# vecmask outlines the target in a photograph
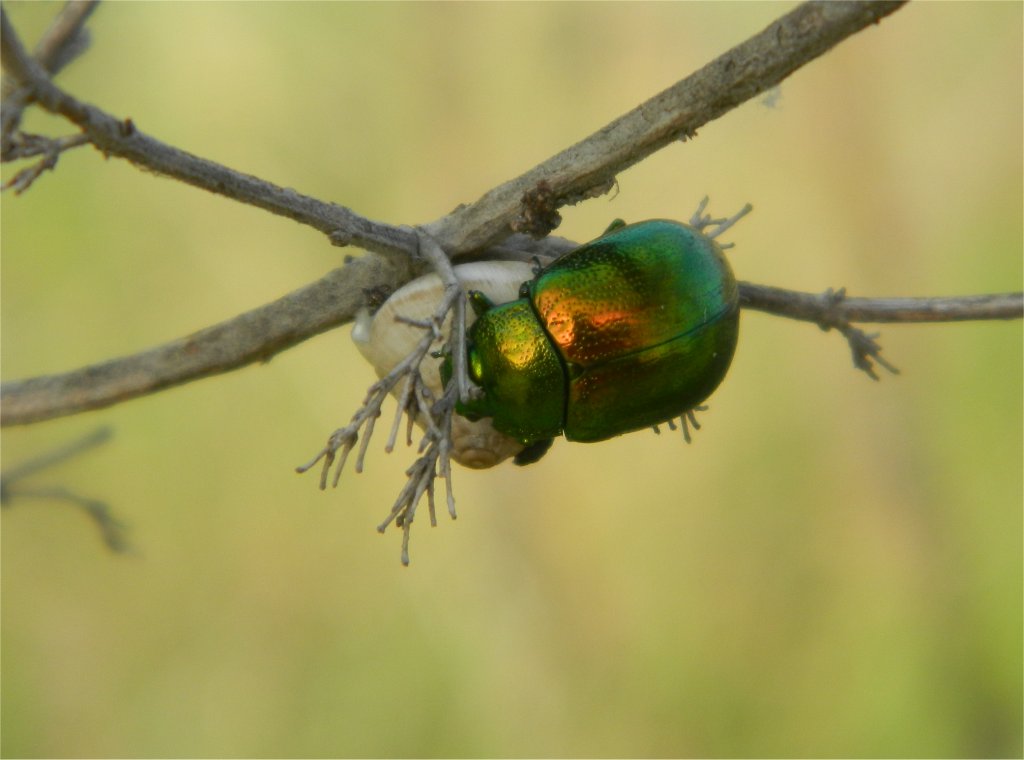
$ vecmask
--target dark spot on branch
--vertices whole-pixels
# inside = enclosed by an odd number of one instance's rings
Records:
[[[542,238],[558,227],[562,219],[558,211],[558,200],[550,184],[545,180],[541,180],[532,188],[523,193],[518,217],[511,224],[512,231],[525,233],[535,238]]]
[[[330,232],[328,236],[333,246],[344,247],[349,245],[353,242],[353,237],[351,233],[342,229],[338,229]]]
[[[850,324],[839,312],[838,307],[846,298],[846,288],[842,287],[837,290],[829,288],[820,296],[823,306],[817,321],[818,325],[823,331],[827,331],[835,327],[839,327]]]
[[[365,304],[371,311],[376,312],[379,308],[390,296],[394,290],[386,285],[380,285],[362,289]]]

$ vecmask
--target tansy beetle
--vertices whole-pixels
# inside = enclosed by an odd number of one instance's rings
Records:
[[[519,287],[519,299],[496,305],[480,291],[469,291],[468,299],[477,316],[467,335],[469,377],[483,390],[480,399],[458,404],[457,411],[471,420],[490,418],[495,429],[521,442],[525,448],[515,459],[521,465],[537,460],[560,434],[570,441],[593,442],[672,420],[693,410],[717,388],[728,370],[737,344],[739,320],[738,285],[719,244],[696,227],[670,220],[652,220],[627,225],[617,219],[602,236],[566,254]],[[449,356],[441,370],[446,384],[452,372]]]

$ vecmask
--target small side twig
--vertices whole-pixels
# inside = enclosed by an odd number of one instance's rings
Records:
[[[55,168],[60,154],[64,151],[90,143],[88,137],[83,134],[72,135],[59,138],[51,138],[25,133],[20,133],[11,140],[10,155],[12,159],[25,158],[38,155],[42,156],[41,160],[21,170],[1,186],[0,190],[13,189],[16,194],[20,194],[29,188],[44,172]]]
[[[112,435],[110,428],[102,427],[81,438],[7,470],[0,475],[0,505],[8,509],[15,500],[28,499],[41,499],[65,502],[84,510],[99,528],[104,543],[114,552],[125,553],[131,549],[125,535],[125,525],[115,517],[105,502],[83,496],[63,486],[35,487],[22,485],[22,481],[36,473],[51,468],[107,441]]]

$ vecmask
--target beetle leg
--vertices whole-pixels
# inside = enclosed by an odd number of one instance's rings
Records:
[[[385,446],[385,452],[389,453],[392,451],[397,440],[398,432],[403,415],[408,417],[410,426],[415,418],[416,414],[410,403],[413,391],[414,376],[410,374],[406,378],[399,396],[397,400],[398,404],[398,410],[395,416],[390,433]],[[408,437],[411,439],[411,432]]]
[[[692,226],[699,230],[703,230],[703,229],[710,217],[705,217],[704,212],[706,209],[709,202],[709,196],[705,195],[698,204],[698,207],[692,216],[689,223]]]
[[[733,216],[726,218],[715,218],[704,213],[709,203],[709,196],[704,196],[690,220],[689,224],[699,231],[714,239],[736,224],[739,220],[752,211],[752,205],[747,203]],[[724,249],[733,246],[729,243],[723,244],[719,243],[720,247]],[[705,232],[705,228],[715,226],[712,230]]]
[[[753,210],[752,204],[746,203],[735,215],[723,220],[713,220],[719,226],[707,233],[710,238],[715,238],[736,224],[742,218]],[[725,244],[731,247],[732,244]]]
[[[682,413],[679,418],[680,426],[686,443],[692,443],[692,438],[689,428],[691,425],[695,431],[700,430],[701,426],[696,417],[696,412],[702,412],[708,409],[707,405],[700,404]],[[673,432],[678,428],[675,419],[668,419],[665,423]],[[655,433],[660,435],[660,430],[658,425],[654,425],[653,429]]]
[[[545,455],[552,445],[554,440],[553,437],[536,441],[528,445],[514,457],[514,463],[519,466],[523,466],[537,462]]]
[[[680,420],[682,427],[684,438],[687,444],[692,443],[692,438],[690,433],[689,426],[692,425],[695,431],[700,430],[701,426],[697,420],[695,412],[703,412],[709,408],[705,405],[698,405],[680,415]]]
[[[697,422],[692,410],[688,410],[684,414],[680,416],[680,420],[684,438],[687,444],[693,443],[689,428],[688,420],[692,421],[695,431],[701,427]]]
[[[419,252],[432,266],[444,285],[445,295],[434,317],[438,330],[449,312],[453,314],[452,327],[450,341],[453,358],[453,377],[456,383],[459,400],[467,402],[479,397],[480,391],[470,381],[466,365],[466,339],[465,316],[466,299],[450,261],[438,242],[421,230],[416,230],[419,241]]]

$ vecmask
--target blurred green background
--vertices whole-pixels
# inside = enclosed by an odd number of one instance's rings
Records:
[[[372,378],[342,328],[259,365],[98,412],[2,432],[6,468],[105,424],[115,428],[113,441],[33,480],[106,500],[131,527],[136,556],[110,555],[83,514],[59,503],[17,502],[3,514],[2,753],[6,756],[688,756],[1020,756],[1022,749],[1022,338],[1021,322],[882,327],[885,354],[903,373],[876,383],[853,369],[843,338],[806,324],[749,312],[731,374],[713,398],[695,442],[641,432],[596,445],[558,443],[538,466],[455,473],[460,520],[414,526],[411,568],[399,566],[399,533],[375,534],[414,455],[372,447],[367,472],[326,493],[293,472],[354,409]],[[425,223],[554,154],[763,28],[791,4],[108,4],[92,17],[93,49],[59,78],[69,90],[176,146],[391,223]],[[739,278],[812,292],[845,285],[853,295],[954,295],[1022,288],[1022,4],[911,4],[798,72],[769,98],[748,103],[620,176],[618,193],[565,209],[559,234],[584,242],[615,218],[688,217],[704,193],[721,214],[752,201],[756,211],[728,235]],[[308,228],[135,169],[86,147],[67,155],[24,196],[3,196],[3,379],[58,372],[159,344],[274,299],[337,266],[345,253]],[[11,21],[32,44],[58,6],[5,2]],[[72,131],[54,119],[31,113],[25,128],[56,135]]]

